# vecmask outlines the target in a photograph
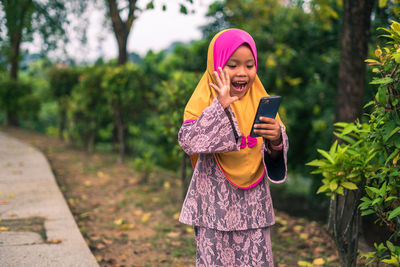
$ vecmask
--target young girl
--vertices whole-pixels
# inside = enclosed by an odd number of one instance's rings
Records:
[[[268,95],[267,94],[257,75],[257,56],[255,42],[248,33],[238,29],[230,29],[218,33],[211,42],[208,50],[207,69],[186,106],[184,113],[184,122],[178,134],[179,142],[184,151],[191,156],[194,172],[180,216],[180,222],[194,226],[197,249],[196,266],[273,266],[270,236],[270,226],[274,224],[274,215],[268,182],[281,183],[285,181],[287,172],[286,163],[288,140],[284,127],[278,116],[274,119],[263,117],[259,118],[265,124],[257,124],[255,132],[262,137],[254,138],[249,136],[260,98]]]

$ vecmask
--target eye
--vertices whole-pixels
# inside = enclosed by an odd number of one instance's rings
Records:
[[[232,69],[236,67],[236,65],[232,64],[227,64],[226,66]]]
[[[248,69],[252,69],[254,66],[254,64],[250,64],[252,65],[247,65],[247,67]]]

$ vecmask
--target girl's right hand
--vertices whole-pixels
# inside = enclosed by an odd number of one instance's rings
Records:
[[[208,84],[219,94],[217,98],[225,110],[225,108],[226,108],[232,103],[239,99],[239,97],[237,96],[231,96],[230,93],[230,78],[228,72],[229,71],[225,69],[223,70],[220,66],[218,69],[220,73],[220,75],[215,71],[214,70],[214,74],[216,81],[217,85],[216,85],[212,83]]]

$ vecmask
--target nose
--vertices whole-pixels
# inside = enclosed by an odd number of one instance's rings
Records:
[[[247,74],[246,70],[246,66],[241,66],[238,68],[238,72],[237,75],[240,76],[246,76]]]

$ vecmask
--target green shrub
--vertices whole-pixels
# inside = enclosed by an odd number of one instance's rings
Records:
[[[32,93],[33,89],[31,85],[27,83],[20,81],[14,80],[9,78],[5,75],[0,75],[0,108],[5,114],[5,125],[19,125],[21,120],[33,120],[37,119],[37,116],[40,109],[40,102],[38,98]]]
[[[324,158],[313,161],[307,164],[318,168],[314,173],[323,173],[323,184],[317,192],[323,192],[332,197],[330,212],[331,233],[335,241],[343,265],[352,267],[357,255],[357,247],[359,228],[359,215],[376,214],[378,224],[385,225],[391,234],[385,243],[375,244],[376,251],[362,256],[368,260],[368,264],[379,262],[400,266],[400,246],[396,245],[400,236],[400,185],[399,181],[400,173],[400,78],[400,23],[393,22],[390,29],[383,29],[388,33],[382,37],[388,38],[382,50],[379,46],[375,51],[376,59],[365,60],[373,67],[372,71],[378,75],[370,84],[379,85],[374,100],[367,104],[372,110],[367,123],[337,123],[338,131],[334,134],[345,143],[340,144],[334,143],[329,151],[318,150]],[[336,200],[340,195],[342,202]]]

